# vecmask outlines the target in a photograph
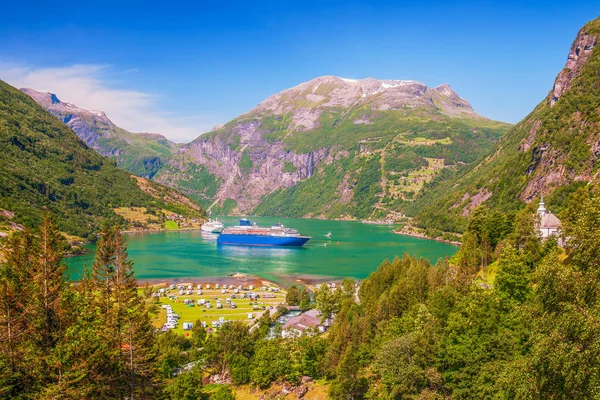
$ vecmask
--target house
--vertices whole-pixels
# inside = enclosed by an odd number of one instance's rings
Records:
[[[542,196],[539,206],[537,210],[537,214],[539,215],[539,219],[537,223],[537,227],[543,239],[545,239],[551,236],[558,236],[560,227],[560,219],[550,212],[546,210],[544,201]]]
[[[282,338],[296,337],[317,331],[322,333],[326,330],[325,326],[321,324],[320,313],[318,310],[310,310],[290,319],[282,326]]]

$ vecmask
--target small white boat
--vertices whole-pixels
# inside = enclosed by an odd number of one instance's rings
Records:
[[[210,220],[201,226],[201,230],[204,232],[211,233],[221,233],[224,228],[224,224],[216,219],[215,220],[209,219]]]
[[[325,236],[324,234],[325,237],[330,238],[331,238],[332,235],[331,232],[328,232]]]

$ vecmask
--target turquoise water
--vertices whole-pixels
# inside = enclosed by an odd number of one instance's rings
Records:
[[[297,279],[337,279],[347,277],[363,279],[376,269],[383,260],[401,256],[405,253],[427,258],[434,264],[441,257],[450,256],[456,252],[457,247],[444,243],[392,234],[392,226],[370,225],[356,222],[342,221],[256,217],[249,220],[267,226],[279,221],[285,225],[299,230],[302,235],[313,236],[303,248],[278,248],[223,246],[216,244],[216,236],[204,234],[199,231],[182,231],[136,234],[127,234],[129,256],[135,261],[135,274],[138,279],[148,280],[152,279],[177,280],[188,278],[221,277],[233,272],[239,272],[260,277],[282,283],[290,282]],[[88,245],[88,254],[68,259],[69,273],[74,280],[81,276],[84,264],[91,265],[95,249],[94,245]],[[226,226],[236,224],[237,218],[223,217]],[[333,233],[330,240],[324,236],[329,232]]]

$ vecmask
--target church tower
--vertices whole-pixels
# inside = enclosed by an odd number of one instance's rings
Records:
[[[545,216],[547,211],[545,207],[545,204],[543,199],[543,195],[542,194],[541,199],[537,212],[541,217],[543,217]]]

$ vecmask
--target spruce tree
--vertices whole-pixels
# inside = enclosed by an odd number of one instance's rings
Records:
[[[92,267],[91,286],[95,296],[95,307],[97,314],[97,329],[100,333],[100,338],[107,350],[107,365],[110,366],[105,377],[105,386],[113,397],[148,398],[152,392],[154,371],[152,363],[154,356],[151,350],[154,342],[154,334],[149,315],[149,307],[144,299],[138,294],[137,283],[133,271],[133,261],[128,257],[126,241],[118,226],[104,226],[98,242],[96,258]]]
[[[31,287],[31,304],[30,321],[32,325],[30,334],[36,341],[36,347],[40,350],[39,358],[45,360],[46,365],[42,366],[44,379],[50,382],[59,383],[61,378],[63,361],[58,346],[63,339],[65,331],[71,322],[71,311],[69,307],[69,288],[65,276],[66,266],[63,262],[64,254],[62,250],[61,236],[52,217],[46,214],[43,221],[36,250],[36,256],[31,268],[27,273]]]
[[[8,397],[24,390],[27,378],[27,372],[25,364],[26,354],[24,350],[24,345],[29,330],[28,317],[28,306],[27,301],[29,293],[29,287],[24,277],[24,271],[31,267],[33,257],[29,253],[29,249],[33,247],[33,237],[28,230],[13,235],[4,250],[5,263],[0,264],[0,339],[0,363],[3,367],[2,379],[4,384],[0,393]]]
[[[104,393],[109,397],[118,398],[123,397],[121,354],[121,339],[120,334],[117,330],[118,322],[115,314],[114,291],[115,272],[114,257],[114,228],[106,224],[102,228],[98,236],[96,255],[92,265],[91,278],[91,290],[90,305],[93,318],[90,322],[94,325],[94,332],[97,336],[98,346],[95,352],[99,357],[92,367],[98,385],[97,389]]]

